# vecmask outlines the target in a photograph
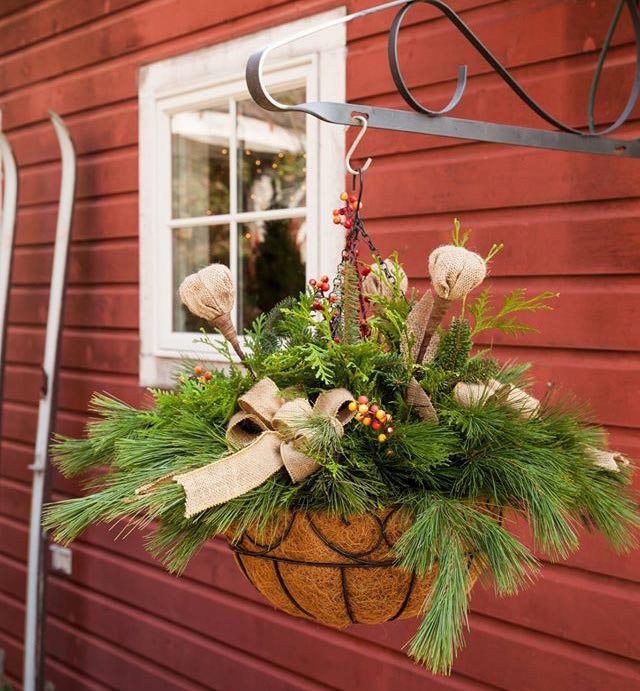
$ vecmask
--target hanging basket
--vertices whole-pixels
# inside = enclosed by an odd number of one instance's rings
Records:
[[[276,607],[291,615],[315,620],[334,627],[344,627],[353,623],[374,624],[420,615],[435,576],[434,571],[422,578],[396,565],[393,546],[412,523],[408,512],[395,509],[386,509],[381,512],[358,515],[342,520],[323,512],[311,511],[292,512],[274,528],[263,532],[269,535],[269,541],[256,539],[254,530],[249,529],[230,543],[239,567],[250,582]],[[468,568],[469,590],[476,579],[473,568]]]

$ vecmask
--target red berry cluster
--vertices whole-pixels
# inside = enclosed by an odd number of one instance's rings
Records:
[[[362,202],[358,202],[357,198],[354,194],[349,195],[347,192],[343,192],[340,196],[341,201],[346,202],[345,206],[341,208],[333,210],[333,223],[336,225],[342,225],[345,229],[350,230],[353,226],[356,212],[363,207]]]
[[[309,285],[315,290],[315,299],[311,306],[314,311],[323,312],[327,318],[331,318],[331,310],[333,306],[337,301],[337,296],[332,292],[332,288],[329,281],[329,277],[325,275],[318,279],[309,279]],[[339,337],[335,337],[335,340],[338,344],[340,341]]]
[[[391,414],[387,413],[376,404],[369,404],[369,398],[363,395],[358,397],[357,401],[352,401],[349,405],[350,412],[356,412],[355,419],[366,427],[370,427],[379,434],[377,438],[380,443],[384,443],[390,435],[394,433],[395,428],[389,424],[392,419]]]
[[[318,279],[313,278],[309,280],[309,285],[315,289],[316,293],[320,298],[325,297],[325,294],[330,292],[331,288],[329,280],[329,277],[325,275]]]

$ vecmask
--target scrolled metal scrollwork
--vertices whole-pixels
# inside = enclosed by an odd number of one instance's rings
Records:
[[[427,108],[415,99],[403,78],[398,55],[398,41],[400,29],[405,16],[414,5],[427,4],[441,11],[516,95],[534,112],[541,118],[561,131],[586,136],[601,136],[609,134],[620,128],[629,117],[640,95],[640,18],[635,0],[620,0],[602,49],[592,84],[589,105],[589,131],[583,131],[570,126],[553,116],[534,100],[453,9],[440,0],[412,0],[404,5],[397,14],[392,23],[389,35],[388,52],[389,65],[397,90],[408,105],[415,110],[426,115],[433,116],[450,112],[461,100],[466,88],[467,78],[467,66],[460,66],[455,92],[448,105],[440,111]],[[628,8],[634,30],[636,53],[635,78],[626,104],[620,115],[612,125],[599,131],[595,129],[593,122],[593,112],[595,97],[605,55],[609,48],[611,39],[625,4]]]

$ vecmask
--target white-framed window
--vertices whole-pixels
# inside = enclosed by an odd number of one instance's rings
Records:
[[[194,342],[201,324],[182,307],[176,290],[185,276],[215,261],[229,265],[237,288],[236,307],[232,317],[240,333],[258,315],[289,294],[297,293],[311,277],[333,273],[339,258],[343,238],[333,227],[330,215],[344,184],[344,130],[296,112],[276,113],[263,110],[252,101],[245,85],[244,70],[250,54],[273,42],[344,14],[344,7],[142,67],[140,74],[139,105],[140,163],[140,384],[146,386],[171,385],[176,362],[182,356],[215,359],[211,349]],[[342,102],[345,98],[345,31],[342,25],[282,48],[270,57],[266,71],[268,88],[280,101],[294,103],[321,100]]]

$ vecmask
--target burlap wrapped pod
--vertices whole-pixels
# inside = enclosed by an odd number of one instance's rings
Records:
[[[276,607],[294,616],[312,619],[334,627],[344,627],[354,623],[375,624],[419,615],[436,573],[420,578],[395,565],[392,547],[412,523],[407,511],[387,509],[378,513],[355,515],[346,522],[322,512],[296,512],[289,515],[263,534],[260,541],[250,529],[230,544],[240,568],[251,583]],[[470,589],[476,579],[470,558],[469,583]]]

